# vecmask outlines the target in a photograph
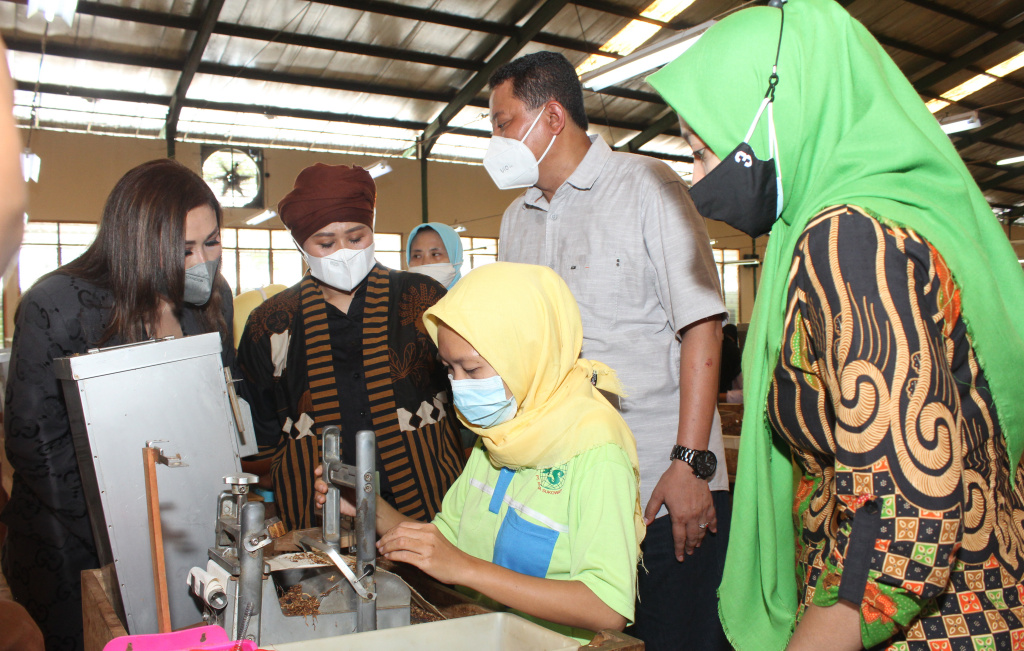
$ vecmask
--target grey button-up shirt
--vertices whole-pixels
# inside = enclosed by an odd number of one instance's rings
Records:
[[[613,152],[599,136],[591,136],[592,144],[584,159],[548,202],[539,189],[531,186],[506,209],[500,229],[499,260],[545,265],[562,275],[579,304],[583,323],[583,356],[605,363],[616,370],[628,394],[618,405],[637,441],[641,475],[641,500],[645,507],[658,480],[670,464],[669,455],[675,443],[679,417],[680,330],[701,319],[726,314],[706,227],[678,174],[662,162],[646,156]],[[728,490],[720,421],[716,409],[709,445],[719,460],[718,470],[709,481],[711,490]]]

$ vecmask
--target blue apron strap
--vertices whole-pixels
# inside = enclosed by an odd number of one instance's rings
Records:
[[[508,468],[502,468],[495,486],[489,505],[489,511],[498,515],[505,494],[510,484],[515,472]]]

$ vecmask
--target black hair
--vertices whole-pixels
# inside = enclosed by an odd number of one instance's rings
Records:
[[[738,329],[736,325],[730,323],[723,326],[723,334],[732,338],[738,340]]]
[[[575,124],[585,131],[588,127],[588,119],[584,108],[582,89],[574,68],[563,54],[554,52],[542,51],[518,58],[502,66],[490,77],[489,86],[491,90],[506,81],[512,81],[512,95],[524,103],[528,109],[533,110],[552,100],[559,102],[566,110]]]

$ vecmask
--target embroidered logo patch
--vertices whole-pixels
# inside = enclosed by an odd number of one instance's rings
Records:
[[[566,475],[566,463],[562,465],[538,471],[537,477],[539,489],[545,492],[553,494],[560,493],[564,486]]]

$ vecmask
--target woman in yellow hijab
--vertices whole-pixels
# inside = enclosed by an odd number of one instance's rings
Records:
[[[592,637],[591,631],[624,628],[633,618],[637,555],[644,531],[638,498],[638,473],[635,441],[624,420],[598,390],[621,393],[614,371],[600,363],[580,358],[582,329],[578,306],[561,277],[547,267],[497,262],[471,272],[422,317],[449,372],[459,419],[479,437],[464,471],[445,495],[440,514],[429,525],[404,518],[378,498],[378,549],[387,559],[411,563],[442,582],[461,585],[555,630],[585,642]],[[326,485],[319,480],[317,490],[326,493]]]

